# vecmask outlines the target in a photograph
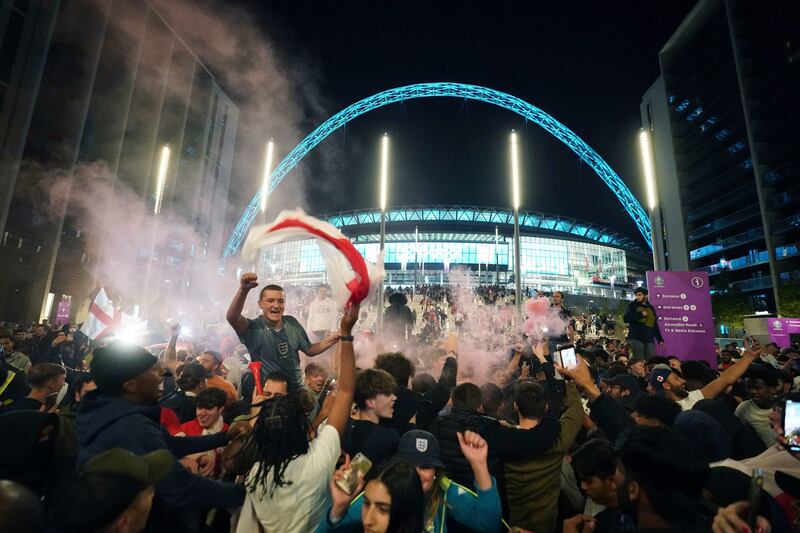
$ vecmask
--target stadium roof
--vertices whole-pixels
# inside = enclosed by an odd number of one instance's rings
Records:
[[[439,222],[448,225],[460,225],[467,224],[491,226],[514,226],[513,212],[509,209],[502,209],[483,207],[446,206],[417,206],[386,209],[386,223],[424,223]],[[596,224],[572,218],[536,212],[522,212],[518,213],[521,232],[533,230],[538,234],[592,241],[602,244],[638,252],[642,251],[641,247],[628,237]],[[347,234],[352,234],[355,227],[380,224],[380,210],[366,209],[328,214],[320,216]]]

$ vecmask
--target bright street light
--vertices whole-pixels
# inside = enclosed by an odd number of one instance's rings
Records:
[[[388,134],[385,133],[382,139],[381,161],[380,184],[380,205],[381,211],[385,211],[387,206],[388,171],[389,145],[389,141]]]
[[[640,152],[642,161],[642,165],[646,183],[646,187],[648,206],[650,210],[654,210],[657,204],[657,199],[655,187],[655,177],[651,138],[650,132],[646,130],[641,130],[639,136]]]
[[[263,180],[261,194],[261,203],[260,208],[262,216],[265,214],[267,206],[267,202],[269,194],[269,188],[272,170],[274,149],[274,143],[272,139],[270,139],[266,146],[265,167],[264,165]]]
[[[521,261],[520,239],[519,216],[520,198],[518,148],[517,136],[516,132],[512,130],[510,141],[511,143],[511,160],[513,204],[514,226],[514,255],[515,301],[516,311],[518,317],[522,318],[521,283],[522,272],[520,267]]]
[[[513,207],[515,211],[518,211],[520,207],[520,195],[518,149],[517,135],[516,132],[512,130],[511,137],[511,155],[512,177]]]
[[[170,153],[169,145],[165,144],[162,149],[161,154],[157,177],[156,195],[154,209],[154,214],[159,214],[161,210],[163,200],[163,196],[166,183],[166,176],[168,168]]]

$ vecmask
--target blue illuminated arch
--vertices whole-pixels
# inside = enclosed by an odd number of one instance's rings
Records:
[[[295,146],[272,172],[269,189],[271,193],[302,158],[328,136],[342,126],[361,115],[384,106],[412,99],[432,97],[450,97],[470,99],[488,103],[512,111],[542,127],[571,149],[592,168],[615,194],[635,223],[649,247],[652,247],[649,217],[623,181],[598,154],[571,130],[539,108],[519,98],[497,90],[474,85],[445,82],[416,84],[387,90],[358,101],[329,118]],[[259,213],[261,189],[259,189],[248,205],[229,239],[223,257],[232,256],[239,248],[251,224]]]

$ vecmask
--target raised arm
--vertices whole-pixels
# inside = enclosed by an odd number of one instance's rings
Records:
[[[498,423],[487,427],[482,435],[486,440],[494,454],[506,461],[529,459],[533,458],[551,448],[555,442],[560,432],[560,423],[553,417],[544,417],[536,427],[529,429],[521,429],[502,425]]]
[[[594,382],[587,366],[582,357],[578,357],[576,366],[572,371],[558,366],[558,371],[567,379],[573,382],[584,394],[590,403],[591,411],[591,417],[612,441],[625,429],[633,425],[634,421],[621,405],[609,396],[602,394]]]
[[[352,340],[342,339],[340,353],[340,373],[337,382],[337,392],[328,419],[328,424],[336,429],[341,439],[346,430],[354,395],[355,385],[355,359]],[[352,329],[358,318],[360,305],[356,304],[346,308],[340,324],[341,336],[346,337],[352,337]]]
[[[249,291],[257,286],[257,274],[252,272],[243,273],[240,279],[240,286],[229,307],[226,316],[228,322],[240,337],[244,336],[248,326],[248,321],[242,314],[245,302]]]
[[[177,323],[170,327],[170,339],[164,354],[164,362],[165,366],[171,369],[174,369],[177,363],[177,341],[180,334],[181,326]]]
[[[510,381],[519,366],[519,362],[522,356],[523,348],[524,348],[523,343],[517,342],[514,347],[514,354],[512,358],[509,362],[503,374],[503,379],[506,384]]]
[[[462,453],[470,465],[475,479],[477,497],[462,490],[456,490],[452,485],[448,488],[446,498],[453,518],[457,523],[465,525],[476,531],[499,531],[502,520],[502,506],[496,484],[490,474],[487,466],[488,446],[485,440],[477,433],[467,431],[456,433]]]
[[[760,351],[747,350],[742,356],[740,360],[723,372],[721,373],[719,377],[705,386],[700,390],[706,399],[713,399],[717,396],[725,391],[727,387],[733,384],[742,376],[753,361],[760,355]]]
[[[313,357],[329,349],[336,344],[339,340],[339,335],[337,332],[326,337],[320,341],[316,343],[310,345],[304,352],[307,356]],[[343,332],[342,335],[346,335]]]

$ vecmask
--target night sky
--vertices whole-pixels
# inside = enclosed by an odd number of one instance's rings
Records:
[[[451,81],[483,85],[515,95],[537,106],[569,127],[601,155],[640,199],[644,198],[636,141],[640,124],[639,105],[642,95],[658,76],[658,52],[696,1],[619,2],[609,9],[609,2],[421,2],[417,3],[283,2],[267,5],[257,0],[238,1],[253,12],[289,70],[295,60],[312,67],[324,109],[331,114],[364,97],[397,86],[429,81]],[[522,135],[523,208],[582,218],[613,228],[642,242],[635,227],[612,192],[578,156],[539,127],[512,113],[481,102],[439,98],[409,101],[374,111],[349,123],[346,129],[328,138],[302,163],[314,181],[308,183],[309,210],[318,213],[378,206],[379,136],[386,130],[392,139],[389,204],[393,206],[433,204],[508,206],[510,202],[508,134],[513,127]],[[310,119],[307,131],[319,124]]]

